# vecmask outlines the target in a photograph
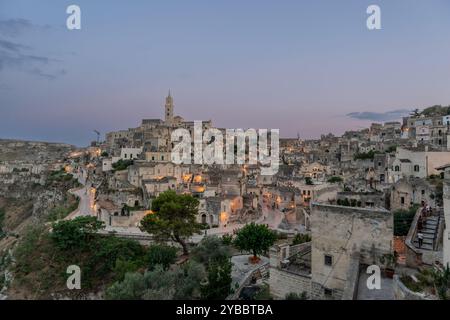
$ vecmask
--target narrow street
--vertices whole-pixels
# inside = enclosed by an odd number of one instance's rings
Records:
[[[88,187],[84,187],[77,190],[72,191],[72,195],[73,194],[79,197],[80,201],[78,208],[73,212],[66,217],[65,220],[70,220],[80,216],[96,216],[96,213],[94,209],[94,192],[92,188]]]
[[[93,188],[86,186],[86,177],[82,174],[75,175],[80,183],[83,184],[83,187],[79,189],[76,189],[69,191],[73,194],[77,196],[80,200],[78,208],[67,216],[64,220],[70,220],[80,216],[97,216],[94,207],[95,201],[94,203],[95,191]]]

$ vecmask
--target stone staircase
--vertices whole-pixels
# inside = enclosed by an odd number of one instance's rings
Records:
[[[434,251],[436,248],[438,240],[439,242],[438,235],[439,229],[439,225],[443,219],[443,212],[441,211],[436,215],[430,216],[426,218],[426,220],[423,224],[422,232],[423,236],[423,245],[419,248],[417,233],[413,242],[415,247],[422,250]]]

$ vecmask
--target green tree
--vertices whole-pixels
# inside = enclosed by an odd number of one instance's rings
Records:
[[[328,183],[339,183],[343,181],[344,180],[340,177],[338,176],[334,176],[328,179]]]
[[[168,271],[175,274],[175,282],[174,286],[175,290],[173,297],[173,299],[178,300],[184,300],[201,299],[201,284],[206,277],[205,269],[203,265],[194,261],[189,261],[188,263],[181,266],[173,271]]]
[[[112,165],[114,171],[121,171],[126,169],[130,166],[134,164],[134,161],[132,160],[126,160],[120,159],[120,160],[113,164]]]
[[[178,195],[175,191],[169,190],[159,195],[152,203],[152,208],[153,214],[145,216],[141,222],[141,230],[153,235],[158,239],[164,241],[171,240],[180,244],[183,249],[183,254],[188,255],[189,253],[186,239],[196,233],[200,234],[201,230],[201,224],[196,222],[196,217],[198,213],[198,209],[199,201],[195,198],[189,195]]]
[[[232,264],[230,260],[231,256],[230,245],[224,244],[223,239],[216,236],[208,236],[203,238],[197,247],[193,249],[191,254],[192,260],[200,263],[206,267],[207,273],[207,282],[202,285],[201,290],[202,299],[213,300],[218,300],[225,299],[230,293],[232,280],[231,276]]]
[[[394,235],[397,236],[406,236],[408,233],[417,211],[418,207],[416,204],[409,209],[407,210],[398,210],[393,213],[394,221]]]
[[[148,271],[143,274],[137,272],[131,273],[127,273],[122,281],[115,282],[113,285],[106,290],[106,298],[110,300],[157,300],[172,299],[174,293],[175,273],[167,272],[163,270],[162,266],[157,266],[154,270]]]
[[[308,234],[296,234],[292,242],[292,245],[296,245],[304,243],[312,241],[311,240],[311,236]]]
[[[276,234],[269,229],[266,225],[258,225],[254,223],[249,223],[238,232],[234,241],[235,246],[241,250],[251,252],[256,260],[259,254],[265,253],[273,244],[276,240]]]
[[[93,237],[98,230],[104,228],[104,222],[98,221],[96,217],[82,216],[84,217],[78,217],[73,220],[63,221],[53,224],[53,229],[51,233],[51,238],[57,247],[62,250],[81,249],[85,248],[88,244],[89,240]]]
[[[164,270],[168,270],[171,264],[175,262],[177,255],[177,249],[174,247],[163,245],[152,245],[149,249],[147,255],[147,261],[150,267],[150,271],[154,269],[156,265],[161,265]]]
[[[191,255],[192,259],[206,266],[210,263],[210,261],[216,260],[229,259],[231,256],[230,246],[223,244],[222,239],[216,236],[207,236],[202,239],[198,246],[193,249]]]
[[[354,160],[373,160],[375,155],[378,152],[371,150],[365,153],[356,153],[354,156]]]
[[[116,282],[106,290],[106,298],[112,300],[184,300],[199,299],[201,296],[201,282],[206,278],[205,269],[201,264],[194,262],[189,262],[182,266],[178,266],[173,269],[165,271],[161,265],[156,266],[154,270],[148,271],[143,274],[138,272],[132,273],[127,273],[122,281]]]
[[[208,271],[208,280],[206,285],[202,286],[202,298],[208,300],[223,300],[227,298],[231,291],[232,278],[231,276],[232,268],[232,264],[229,258],[221,257],[223,258],[211,260],[208,266],[207,273]]]
[[[222,237],[222,243],[225,245],[231,246],[233,242],[233,236],[228,234],[224,234]]]
[[[112,236],[108,236],[106,237],[99,237],[94,241],[90,242],[89,248],[86,251],[90,253],[90,257],[86,261],[83,271],[86,276],[94,278],[100,276],[106,276],[111,271],[118,267],[117,264],[118,261],[128,262],[128,267],[132,268],[130,264],[136,265],[136,267],[140,267],[144,265],[145,251],[144,249],[136,240],[124,239]],[[125,267],[121,265],[117,271],[119,271],[119,277],[121,276],[120,272],[120,268]]]
[[[1,209],[0,207],[0,240],[5,234],[5,233],[3,229],[4,222],[5,218],[5,213],[4,209]]]
[[[434,270],[432,273],[433,282],[437,292],[440,299],[445,300],[446,300],[450,299],[450,268],[448,265],[442,270]]]
[[[116,261],[113,271],[115,275],[115,279],[116,279],[120,281],[124,280],[126,274],[129,273],[136,272],[139,268],[139,264],[134,261],[124,260],[120,258],[119,257]]]

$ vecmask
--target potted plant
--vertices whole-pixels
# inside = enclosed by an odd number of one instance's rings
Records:
[[[395,271],[395,267],[397,258],[395,254],[389,253],[391,254],[387,254],[383,255],[380,259],[380,262],[385,265],[385,269],[384,270],[387,277],[392,279],[394,275]]]

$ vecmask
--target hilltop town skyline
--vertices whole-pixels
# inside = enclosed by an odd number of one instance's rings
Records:
[[[68,30],[65,26],[69,1],[40,1],[38,6],[30,6],[27,0],[1,0],[0,5],[0,104],[2,111],[0,122],[0,137],[66,142],[83,146],[92,141],[94,129],[103,133],[122,127],[134,126],[141,118],[158,117],[168,88],[172,88],[178,113],[190,119],[212,119],[218,127],[243,128],[279,128],[283,137],[317,138],[326,131],[339,135],[369,124],[369,119],[399,120],[406,110],[450,103],[449,80],[448,75],[450,50],[448,14],[450,7],[449,2],[436,0],[411,6],[409,1],[376,1],[382,11],[382,29],[373,31],[366,28],[367,8],[373,1],[349,1],[344,5],[328,1],[284,1],[283,6],[275,2],[245,1],[229,1],[221,3],[207,3],[203,1],[137,2],[131,6],[125,2],[77,1],[82,11],[82,30]]]

